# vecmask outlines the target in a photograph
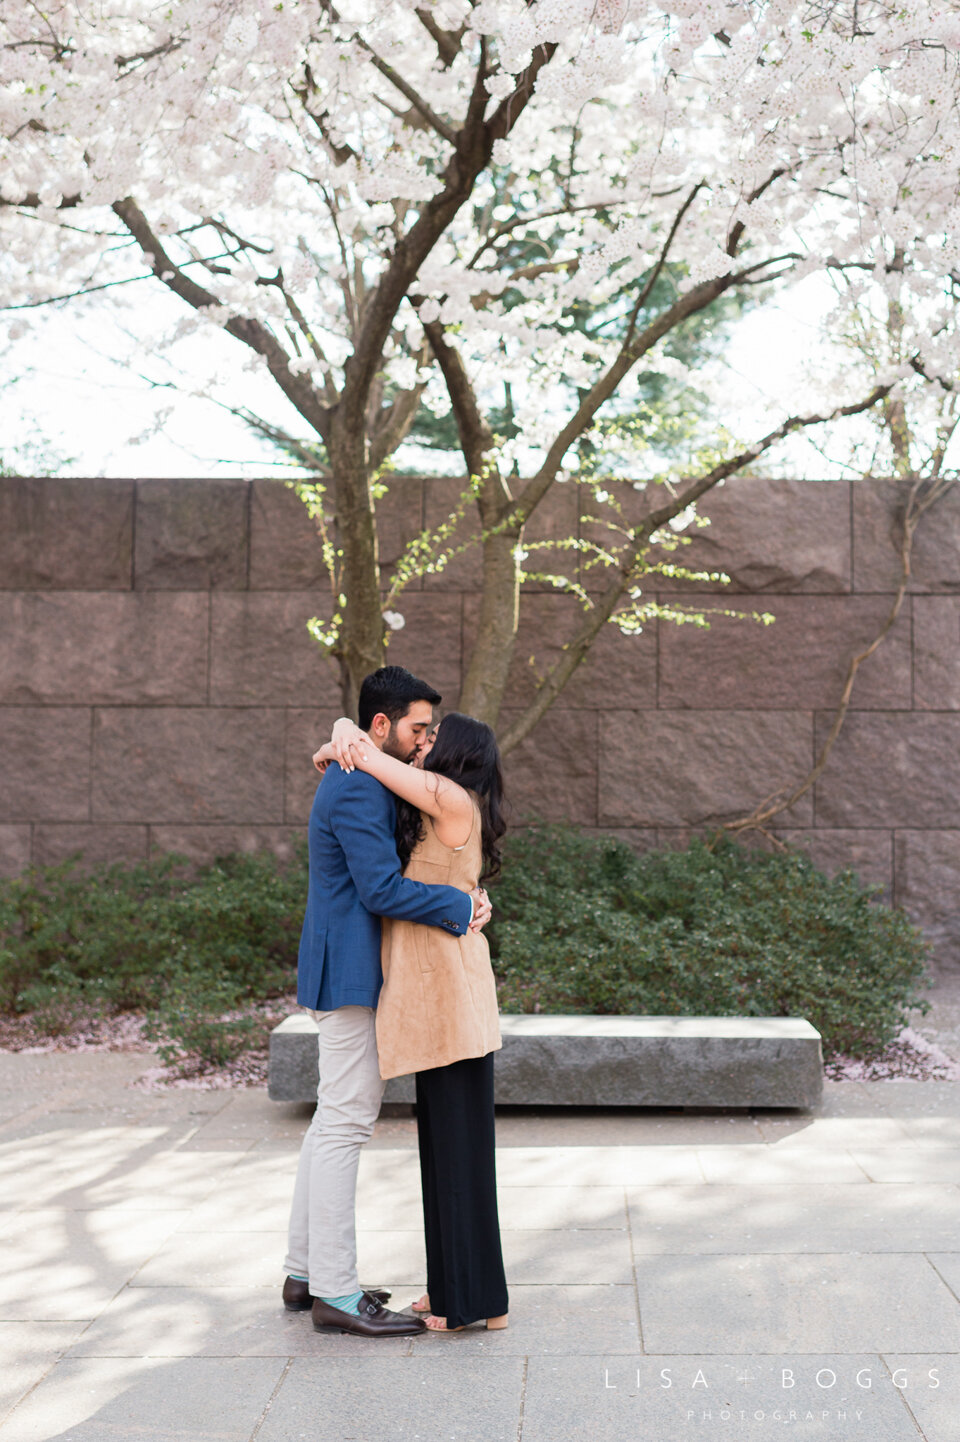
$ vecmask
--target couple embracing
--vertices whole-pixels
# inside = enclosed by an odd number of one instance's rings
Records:
[[[506,1326],[508,1305],[497,1213],[494,1149],[493,1052],[501,1046],[494,977],[483,931],[491,906],[479,883],[499,871],[499,840],[504,831],[500,758],[494,734],[486,724],[453,712],[435,726],[432,712],[442,697],[401,667],[389,666],[365,678],[359,696],[359,727],[343,718],[313,759],[322,776],[309,821],[309,892],[299,954],[298,1001],[317,1018],[319,1045],[318,1107],[303,1142],[292,1204],[283,1299],[288,1310],[312,1310],[313,1326],[371,1337],[454,1330],[483,1319],[489,1328]],[[407,1315],[386,1309],[390,1293],[361,1287],[356,1269],[355,1198],[360,1148],[372,1135],[386,1078],[416,1072],[416,1102],[427,1263],[427,1292]]]

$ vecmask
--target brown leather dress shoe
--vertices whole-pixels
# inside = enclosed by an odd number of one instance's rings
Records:
[[[288,1276],[284,1282],[282,1298],[285,1308],[292,1311],[304,1311],[310,1309],[314,1300],[309,1291],[308,1283],[292,1277]],[[369,1296],[384,1304],[389,1301],[392,1294],[389,1289],[366,1289]]]
[[[420,1318],[389,1311],[368,1292],[364,1292],[359,1303],[359,1315],[354,1315],[333,1307],[318,1298],[314,1299],[312,1306],[312,1319],[314,1328],[319,1331],[334,1331],[370,1337],[408,1335],[426,1331],[425,1322]]]

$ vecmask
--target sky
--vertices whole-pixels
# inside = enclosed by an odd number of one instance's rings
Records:
[[[272,382],[244,373],[245,348],[222,333],[192,336],[171,352],[144,352],[130,330],[130,312],[119,306],[101,305],[86,311],[68,306],[34,314],[36,328],[0,355],[0,460],[29,474],[32,446],[61,458],[55,472],[71,476],[148,477],[262,476],[294,473],[231,412],[189,392],[214,374],[231,380],[232,393],[272,422],[304,434],[304,426]],[[820,329],[834,293],[819,277],[812,277],[739,321],[721,359],[710,368],[709,389],[719,400],[718,418],[741,438],[760,436],[787,413],[784,407],[802,394],[825,351]],[[839,461],[846,448],[837,443],[824,454],[799,437],[782,445],[769,459],[777,472],[827,479],[846,473]],[[136,302],[140,333],[159,336],[183,316],[182,303],[146,283]]]

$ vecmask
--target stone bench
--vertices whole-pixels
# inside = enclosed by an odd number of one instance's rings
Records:
[[[496,1060],[495,1099],[498,1105],[813,1108],[822,1098],[821,1034],[803,1018],[753,1017],[600,1016],[523,1014],[501,1016],[503,1047]],[[269,1097],[279,1101],[314,1101],[317,1081],[316,1023],[306,1013],[288,1016],[270,1034]],[[410,1103],[415,1097],[413,1076],[390,1079],[383,1094],[385,1103]]]

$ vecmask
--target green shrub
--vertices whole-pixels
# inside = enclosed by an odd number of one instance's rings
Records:
[[[80,872],[75,861],[34,870],[0,884],[0,1009],[35,1013],[39,1024],[60,1033],[70,1029],[70,1017],[94,1010],[146,1010],[154,1037],[163,1041],[165,1056],[179,1050],[211,1063],[223,1062],[260,1038],[263,1026],[254,1018],[222,1017],[248,1002],[282,994],[295,985],[297,950],[306,896],[306,846],[287,867],[267,853],[235,854],[198,867],[172,855],[129,866],[117,865]]]
[[[798,1015],[807,1017],[823,1034],[825,1053],[873,1054],[894,1038],[910,1005],[928,1006],[919,999],[928,947],[904,913],[873,901],[877,888],[864,888],[849,870],[829,879],[799,852],[766,854],[726,840],[711,851],[698,840],[682,851],[653,851],[638,855],[616,838],[595,838],[561,826],[541,826],[513,834],[506,844],[503,877],[495,889],[491,942],[502,1006],[505,1011],[728,1015]]]
[[[869,1056],[893,1039],[909,1006],[918,1004],[927,948],[903,912],[880,905],[849,871],[829,879],[798,853],[763,854],[727,841],[711,852],[699,841],[682,851],[635,852],[621,842],[556,825],[517,832],[507,841],[490,934],[502,1005],[505,1011],[806,1016],[823,1033],[826,1052]],[[203,1064],[220,1064],[262,1041],[267,1022],[248,1006],[292,991],[306,891],[306,846],[285,866],[268,853],[230,855],[204,867],[174,857],[83,873],[71,862],[0,882],[0,1010],[34,1012],[38,1025],[63,1035],[90,1012],[142,1009],[165,1058],[195,1057]]]

